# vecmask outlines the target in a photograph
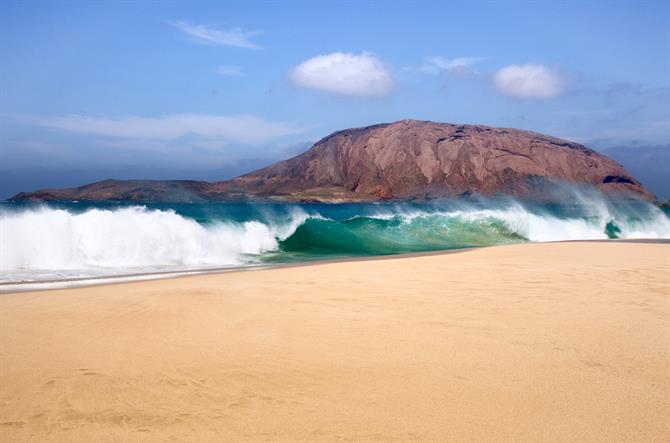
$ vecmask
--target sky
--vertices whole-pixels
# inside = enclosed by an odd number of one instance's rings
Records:
[[[662,199],[670,198],[670,2],[634,1],[531,2],[527,1],[265,2],[76,2],[6,0],[0,3],[0,198],[37,188],[75,186],[106,178],[225,179],[298,154],[332,131],[407,118],[528,129],[582,143],[615,158]]]

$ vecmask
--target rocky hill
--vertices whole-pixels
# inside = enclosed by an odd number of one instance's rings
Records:
[[[336,132],[318,142],[308,151],[298,156],[226,182],[212,184],[211,192],[245,192],[261,196],[287,196],[300,199],[362,199],[366,200],[389,199],[418,199],[471,194],[508,194],[522,196],[535,193],[549,183],[562,182],[592,185],[610,194],[631,194],[647,199],[654,199],[622,166],[605,156],[578,144],[533,132],[476,125],[459,125],[410,120]]]
[[[619,164],[605,156],[578,144],[533,132],[476,125],[460,125],[411,120],[405,120],[392,123],[339,131],[321,140],[303,154],[231,180],[211,183],[187,181],[107,181],[72,189],[46,190],[16,195],[15,200],[47,200],[51,199],[161,201],[222,200],[245,198],[261,198],[312,201],[367,201],[397,199],[423,199],[478,194],[484,195],[503,194],[518,196],[541,197],[555,182],[593,186],[610,195],[632,196],[650,200],[655,198]]]
[[[177,202],[204,201],[207,188],[213,184],[201,181],[179,180],[117,180],[109,179],[74,188],[52,189],[44,189],[33,192],[22,192],[11,198],[12,201],[70,201],[74,200],[85,201],[124,201],[147,202]]]

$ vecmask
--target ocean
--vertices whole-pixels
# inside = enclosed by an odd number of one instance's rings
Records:
[[[537,203],[508,198],[444,200],[425,202],[401,202],[326,204],[260,202],[151,204],[64,202],[42,203],[0,203],[0,281],[4,286],[21,282],[48,282],[84,278],[121,276],[260,266],[328,259],[456,249],[526,242],[620,238],[670,238],[670,213],[650,203],[636,200],[611,200],[596,192],[574,192],[569,200],[560,204]]]

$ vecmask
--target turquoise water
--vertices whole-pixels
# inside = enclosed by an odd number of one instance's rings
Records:
[[[335,204],[246,203],[145,204],[62,202],[46,204],[0,203],[0,256],[1,282],[52,280],[79,277],[259,265],[344,257],[379,255],[464,248],[534,241],[622,238],[670,238],[670,219],[668,213],[646,202],[630,200],[607,200],[599,194],[576,194],[574,200],[564,204],[542,204],[509,199],[450,200],[421,203]]]

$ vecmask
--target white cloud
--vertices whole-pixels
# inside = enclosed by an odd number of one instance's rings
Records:
[[[254,36],[261,33],[258,31],[248,31],[240,28],[226,29],[219,29],[208,27],[204,25],[197,25],[182,21],[170,22],[170,24],[175,27],[195,41],[199,43],[222,46],[228,46],[252,49],[258,49],[261,47],[250,40]]]
[[[258,144],[282,137],[304,132],[304,128],[300,128],[283,123],[269,121],[252,115],[225,116],[201,114],[174,114],[157,117],[143,117],[131,116],[120,118],[97,117],[82,115],[71,115],[56,117],[32,117],[26,121],[39,126],[70,132],[120,138],[154,140],[172,140],[188,136],[196,136],[204,138],[247,144]]]
[[[290,79],[295,85],[306,88],[321,90],[340,95],[360,97],[381,97],[390,93],[394,85],[390,74],[379,59],[370,53],[365,52],[358,54],[336,52],[311,58],[297,65],[290,74]]]
[[[472,65],[478,62],[481,59],[477,57],[465,57],[449,59],[439,56],[434,56],[427,59],[425,63],[419,68],[421,72],[434,75],[443,72],[458,75],[468,75],[475,74]]]
[[[221,66],[220,66],[216,69],[216,73],[223,76],[230,76],[237,77],[242,76],[244,75],[241,66],[223,65]]]
[[[559,95],[563,92],[564,83],[562,78],[556,73],[546,66],[538,64],[527,64],[523,65],[510,65],[500,69],[495,73],[493,78],[496,88],[502,93],[513,97],[520,98],[547,99],[555,97]]]

